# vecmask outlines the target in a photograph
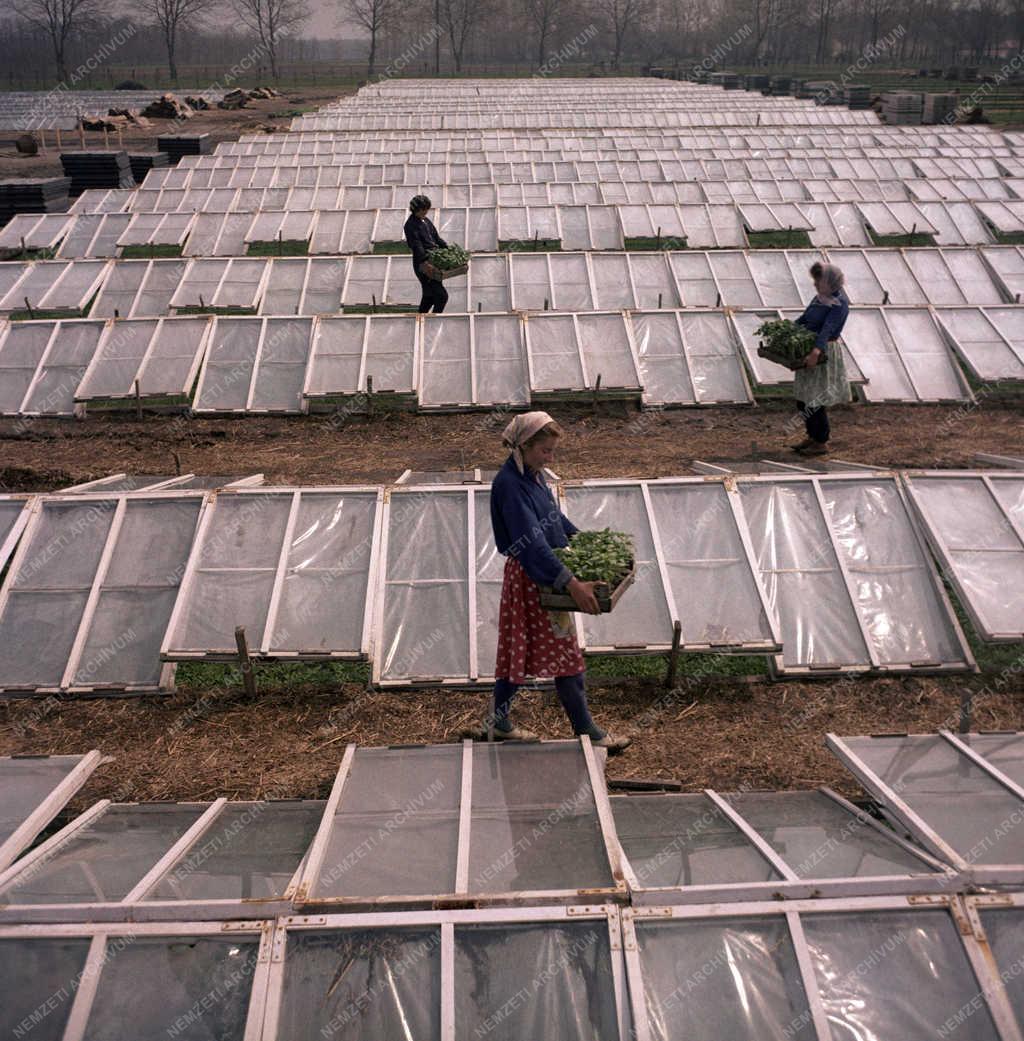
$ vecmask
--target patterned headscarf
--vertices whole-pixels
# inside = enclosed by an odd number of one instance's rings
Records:
[[[516,415],[503,431],[502,444],[510,449],[520,475],[525,473],[525,466],[522,454],[522,447],[532,436],[549,423],[553,422],[552,418],[546,411],[533,411]]]
[[[844,284],[844,274],[838,266],[833,264],[823,264],[818,281],[824,283],[828,291],[825,293],[817,292],[817,299],[820,303],[830,306],[839,303],[838,295]]]

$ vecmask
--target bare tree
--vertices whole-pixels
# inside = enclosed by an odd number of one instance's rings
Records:
[[[176,63],[177,43],[180,32],[190,26],[198,24],[216,5],[217,0],[138,0],[139,7],[159,29],[163,38],[166,51],[170,78],[174,83],[178,82],[178,71]]]
[[[58,80],[64,84],[68,79],[67,58],[69,40],[80,33],[84,24],[97,12],[98,0],[16,0],[12,4],[13,11],[22,18],[45,32],[51,43],[57,68]]]
[[[370,46],[368,60],[368,79],[374,77],[378,38],[388,26],[394,15],[398,0],[345,0],[345,7],[359,25],[370,33]]]
[[[277,55],[280,42],[291,35],[308,19],[310,12],[305,0],[234,0],[234,7],[242,22],[256,35],[261,47],[267,53],[273,78],[277,80],[279,76]]]
[[[539,68],[544,65],[548,41],[556,25],[556,19],[560,8],[564,6],[564,0],[524,0],[523,9],[527,22],[536,34],[537,42],[536,64]]]
[[[478,25],[486,19],[489,13],[489,5],[483,0],[436,0],[436,10],[440,27],[447,33],[456,72],[461,72],[463,59],[467,44]]]
[[[611,66],[614,71],[619,69],[627,33],[632,29],[642,29],[650,8],[650,0],[596,0],[595,9],[605,19],[611,38]]]

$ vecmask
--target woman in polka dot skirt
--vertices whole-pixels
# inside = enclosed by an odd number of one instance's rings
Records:
[[[561,513],[542,473],[552,460],[561,429],[548,413],[538,411],[517,415],[504,431],[503,443],[512,453],[492,482],[490,504],[496,547],[506,557],[500,606],[492,729],[497,740],[536,740],[537,736],[510,723],[509,709],[517,687],[528,677],[554,677],[557,693],[577,735],[587,734],[595,745],[615,753],[630,745],[630,739],[611,736],[595,724],[587,707],[584,660],[567,617],[541,608],[538,584],[569,592],[580,611],[593,614],[600,613],[592,582],[578,581],[553,553],[553,548],[565,547],[578,529]]]

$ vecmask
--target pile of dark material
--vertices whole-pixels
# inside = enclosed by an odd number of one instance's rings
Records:
[[[149,170],[159,167],[165,167],[169,165],[169,158],[166,152],[157,152],[153,153],[129,153],[129,158],[131,169],[136,184],[142,184]]]
[[[152,102],[142,110],[142,116],[154,119],[167,119],[182,120],[190,118],[195,114],[191,106],[172,93],[167,93]]]
[[[46,213],[65,212],[69,206],[69,191],[72,181],[66,177],[26,178],[0,180],[0,224],[6,224],[16,213]]]
[[[134,188],[136,184],[127,152],[123,150],[102,150],[61,153],[61,161],[65,174],[71,178],[71,195],[76,196],[88,189]]]
[[[194,135],[159,136],[157,140],[158,151],[166,153],[171,165],[177,165],[183,155],[199,155],[212,153],[213,145],[209,133]]]

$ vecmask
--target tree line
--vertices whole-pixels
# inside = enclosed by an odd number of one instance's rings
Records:
[[[276,79],[282,61],[315,61],[327,58],[362,58],[368,79],[398,75],[457,74],[482,65],[517,65],[551,73],[571,67],[615,72],[625,67],[660,66],[686,73],[698,68],[725,70],[734,66],[865,66],[864,55],[879,66],[995,65],[1024,50],[1024,0],[577,0],[329,0],[338,27],[335,38],[315,39],[309,34],[310,0],[134,0],[129,8],[112,6],[108,0],[0,0],[0,67],[39,67],[40,60],[55,67],[58,82],[67,83],[77,62],[126,23],[133,28],[115,64],[166,65],[175,83],[181,62],[225,65],[254,54]]]

